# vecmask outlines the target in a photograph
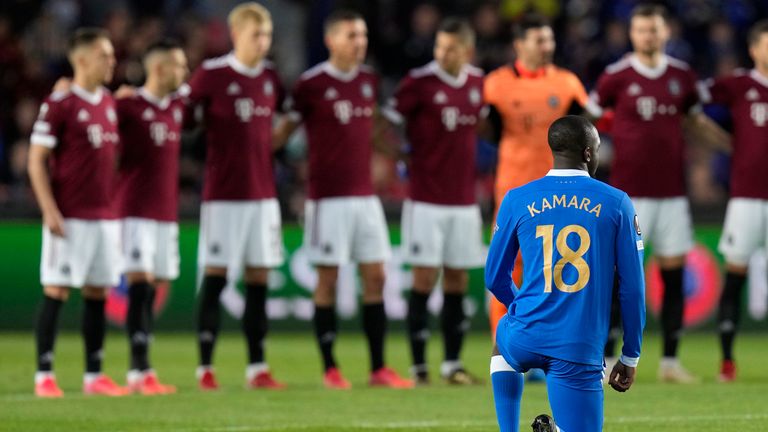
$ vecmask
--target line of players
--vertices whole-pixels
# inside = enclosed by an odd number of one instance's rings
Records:
[[[687,66],[662,54],[667,30],[663,11],[656,8],[636,9],[630,31],[635,53],[607,69],[591,99],[583,98],[583,88],[569,72],[568,98],[518,87],[547,85],[553,73],[563,79],[563,72],[550,64],[554,45],[549,24],[533,21],[520,25],[514,39],[519,61],[495,72],[483,83],[482,72],[470,66],[474,39],[470,28],[461,21],[447,20],[436,36],[435,61],[410,73],[401,83],[390,105],[378,111],[377,75],[363,64],[367,47],[367,29],[360,14],[336,11],[325,23],[329,60],[305,72],[288,98],[266,55],[271,44],[272,24],[268,10],[250,2],[233,9],[229,19],[234,52],[205,62],[183,86],[187,70],[185,55],[177,44],[156,43],[145,55],[146,85],[117,102],[101,86],[109,82],[115,61],[110,42],[102,31],[85,29],[74,34],[68,56],[75,72],[70,91],[53,93],[43,104],[31,141],[29,173],[44,219],[41,271],[44,298],[37,328],[38,361],[35,390],[39,396],[62,396],[52,371],[57,314],[71,287],[80,287],[84,302],[82,326],[86,349],[85,393],[114,395],[167,393],[176,390],[159,382],[148,361],[155,281],[174,279],[178,273],[176,210],[179,141],[182,129],[202,122],[207,148],[198,262],[203,268],[198,316],[199,384],[202,389],[218,389],[212,363],[220,316],[219,298],[225,287],[243,277],[246,302],[242,323],[248,347],[247,383],[253,388],[283,388],[272,376],[265,360],[263,343],[267,330],[266,303],[268,270],[283,263],[280,217],[272,172],[272,155],[302,123],[309,140],[309,198],[304,242],[317,269],[314,326],[324,365],[324,384],[330,388],[350,388],[332,354],[336,336],[335,287],[339,264],[357,262],[363,281],[363,325],[369,344],[372,386],[410,387],[414,384],[384,365],[384,262],[390,254],[386,224],[370,178],[371,145],[394,154],[381,140],[387,122],[404,125],[410,146],[411,195],[402,212],[405,260],[414,266],[414,285],[409,302],[408,324],[416,382],[429,382],[424,351],[428,332],[427,300],[442,270],[445,300],[441,319],[446,351],[440,374],[452,383],[476,383],[459,361],[465,319],[462,303],[467,287],[467,268],[482,266],[481,221],[472,190],[476,131],[486,118],[485,104],[492,106],[487,128],[501,137],[500,172],[507,158],[549,155],[547,147],[530,148],[525,141],[575,104],[597,119],[605,108],[614,107],[615,177],[611,180],[650,207],[640,218],[659,255],[672,261],[665,266],[665,357],[662,378],[685,382],[687,375],[674,357],[682,321],[682,258],[690,245],[690,220],[684,196],[681,119],[696,104],[695,79]],[[729,265],[721,315],[724,352],[734,377],[731,348],[746,263],[744,259],[764,236],[762,215],[738,206],[763,206],[766,198],[757,171],[759,140],[760,104],[768,98],[768,27],[763,22],[752,30],[749,47],[757,69],[713,84],[710,93],[715,101],[731,103],[735,112],[746,96],[749,115],[738,114],[734,144],[734,166],[753,164],[734,172],[734,185],[747,169],[753,176],[729,205],[723,246]],[[127,390],[101,373],[106,287],[114,285],[124,270],[129,286],[128,332],[132,354]],[[693,109],[698,131],[709,138],[723,136]],[[663,145],[663,158],[644,149],[648,141]],[[271,125],[285,98],[288,108],[274,130]],[[525,98],[543,99],[531,105]],[[546,171],[552,162],[538,164]],[[533,178],[543,174],[529,170]]]

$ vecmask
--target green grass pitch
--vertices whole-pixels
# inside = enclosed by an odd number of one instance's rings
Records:
[[[206,394],[197,390],[194,375],[196,348],[192,334],[158,334],[153,349],[154,364],[162,380],[179,386],[179,393],[171,396],[118,398],[86,397],[81,394],[82,345],[78,334],[62,334],[57,345],[57,377],[66,394],[63,400],[37,400],[32,394],[34,351],[32,333],[0,333],[0,431],[110,431],[178,432],[321,431],[496,431],[490,384],[468,388],[449,387],[438,382],[429,387],[410,390],[369,389],[366,385],[368,362],[365,341],[359,334],[341,334],[336,350],[343,372],[354,383],[351,391],[328,391],[321,387],[319,356],[311,334],[276,333],[268,340],[268,356],[276,377],[288,383],[290,389],[278,392],[244,390],[245,345],[239,334],[229,332],[222,337],[215,356],[221,391]],[[682,386],[656,383],[655,377],[659,348],[659,338],[647,337],[637,384],[624,395],[607,389],[605,399],[605,431],[633,431],[768,431],[768,336],[756,333],[741,336],[737,342],[739,382],[719,385],[715,380],[720,353],[715,335],[699,333],[686,336],[682,348],[683,363],[704,379],[701,384]],[[488,335],[478,333],[468,336],[464,357],[467,368],[487,379],[489,344]],[[127,361],[127,344],[122,334],[112,331],[107,342],[105,365],[109,375],[123,383]],[[544,385],[526,385],[521,418],[522,431],[530,430],[528,424],[537,413],[549,412]],[[403,336],[392,334],[388,341],[387,356],[391,365],[405,374],[409,356]],[[429,349],[433,375],[436,379],[441,349],[440,337],[434,337]]]

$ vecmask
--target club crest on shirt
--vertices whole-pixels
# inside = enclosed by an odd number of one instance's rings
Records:
[[[146,108],[142,114],[142,119],[146,121],[150,121],[155,119],[155,115],[154,111],[150,108]]]
[[[548,98],[547,102],[550,107],[554,109],[557,108],[560,104],[560,100],[558,96],[554,95],[550,95]]]
[[[642,89],[639,84],[635,83],[633,83],[628,87],[627,92],[629,96],[637,96],[642,93]]]
[[[110,108],[107,109],[106,114],[107,118],[110,123],[115,124],[117,123],[117,117],[116,113],[114,109],[110,107]]]
[[[324,97],[325,100],[332,100],[336,99],[340,96],[339,95],[338,91],[334,88],[333,87],[329,87],[325,92]]]
[[[747,92],[745,96],[748,101],[755,101],[759,100],[760,96],[758,91],[754,88],[750,88]]]
[[[369,99],[373,98],[373,90],[372,86],[368,83],[363,83],[361,87],[361,92],[364,98]]]
[[[676,79],[672,78],[668,83],[668,89],[671,94],[675,96],[679,96],[681,93],[681,87],[680,82]]]
[[[479,105],[481,102],[481,94],[478,88],[474,87],[470,89],[469,96],[470,103],[473,105]]]
[[[226,91],[227,95],[236,95],[241,93],[241,87],[235,82],[231,82],[228,87]]]
[[[174,121],[178,124],[182,123],[183,117],[182,111],[179,109],[177,108],[173,110],[173,117]]]
[[[43,103],[40,108],[39,114],[38,117],[39,120],[43,120],[47,114],[49,110],[49,106],[47,103]]]
[[[274,91],[274,86],[272,82],[273,81],[266,81],[264,84],[263,89],[265,96],[269,96],[273,95]]]
[[[441,90],[435,94],[433,98],[433,102],[436,104],[445,104],[448,102],[448,98],[446,94]]]
[[[83,109],[82,109],[78,112],[77,119],[80,122],[86,122],[90,120],[90,115],[87,110]]]

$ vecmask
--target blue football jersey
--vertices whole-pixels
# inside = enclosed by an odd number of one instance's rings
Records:
[[[611,301],[615,272],[619,279],[619,299],[623,321],[624,339],[622,362],[635,367],[640,355],[643,328],[645,324],[645,286],[643,270],[643,245],[639,223],[632,202],[626,193],[589,177],[584,170],[551,170],[547,176],[510,191],[501,204],[488,255],[485,272],[486,285],[496,298],[508,307],[510,333],[516,336],[507,342],[529,351],[558,359],[587,364],[601,364],[609,327]],[[518,251],[522,254],[523,282],[521,288],[514,285],[511,274]]]

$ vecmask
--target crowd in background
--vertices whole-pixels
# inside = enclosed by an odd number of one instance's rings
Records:
[[[101,26],[108,31],[116,50],[118,65],[112,89],[124,83],[140,85],[143,79],[141,55],[149,44],[166,36],[181,40],[194,70],[205,58],[220,55],[231,50],[225,16],[238,1],[227,0],[4,0],[0,5],[0,217],[28,217],[38,214],[25,173],[28,141],[41,99],[48,94],[57,78],[71,73],[66,58],[66,42],[70,33],[80,25]],[[356,9],[366,16],[369,28],[369,61],[383,76],[382,97],[390,95],[407,70],[431,61],[434,35],[441,19],[447,16],[467,17],[477,32],[477,49],[474,63],[488,72],[513,59],[509,33],[510,23],[524,14],[534,11],[551,19],[558,43],[555,63],[576,73],[589,90],[605,66],[622,57],[629,49],[627,30],[628,17],[637,0],[508,0],[486,1],[460,0],[426,1],[384,0],[266,0],[262,2],[272,13],[275,27],[271,59],[275,62],[286,87],[290,88],[303,70],[325,59],[321,24],[329,12],[338,7]],[[738,67],[750,67],[744,36],[751,23],[768,15],[768,0],[676,0],[667,3],[672,15],[669,54],[691,64],[701,78],[724,75]],[[694,209],[723,204],[727,195],[727,156],[689,146],[689,188]],[[289,221],[300,217],[306,180],[305,142],[299,135],[277,157],[275,168],[284,217]],[[183,150],[181,168],[181,216],[193,216],[198,209],[205,151],[202,141],[192,136]],[[375,185],[387,209],[396,213],[407,189],[407,169],[380,155],[374,162]],[[479,141],[477,191],[482,208],[491,211],[495,147]],[[727,113],[713,109],[709,114],[727,126]],[[610,144],[602,158],[610,164]]]

